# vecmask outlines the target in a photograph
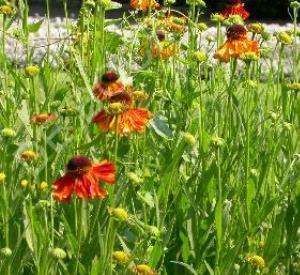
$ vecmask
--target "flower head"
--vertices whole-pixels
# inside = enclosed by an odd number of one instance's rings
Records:
[[[98,125],[99,129],[104,132],[117,131],[121,136],[125,136],[129,134],[134,131],[139,132],[143,131],[147,125],[151,117],[151,113],[147,109],[143,108],[133,108],[134,101],[134,97],[132,92],[128,92],[124,91],[111,96],[108,99],[109,104],[108,108],[101,111],[92,118],[92,122]]]
[[[113,95],[120,93],[126,90],[127,87],[119,80],[119,74],[114,71],[110,70],[109,70],[101,77],[101,81],[96,84],[93,89],[94,95],[99,99],[103,101],[108,99]]]
[[[130,254],[129,256],[126,252],[122,251],[114,251],[112,254],[112,258],[115,262],[120,264],[124,264],[128,263],[130,259]]]
[[[31,150],[27,150],[23,152],[20,155],[21,159],[22,159],[29,162],[32,161],[36,160],[38,158],[38,154]]]
[[[248,262],[255,266],[263,268],[265,267],[265,261],[261,256],[255,255],[251,255],[253,256],[247,256],[246,259]]]
[[[257,22],[258,23],[252,23],[247,26],[248,31],[256,34],[262,34],[264,31],[264,27],[261,23]]]
[[[0,173],[0,183],[4,181],[6,177],[5,173],[1,172]]]
[[[117,207],[119,208],[110,208],[109,211],[110,215],[115,218],[119,220],[124,221],[128,220],[128,218],[129,216],[127,211],[123,208]]]
[[[233,0],[235,1],[232,1],[230,5],[229,5],[224,9],[221,12],[220,10],[220,14],[227,18],[231,17],[233,15],[240,15],[244,20],[248,19],[250,15],[249,12],[244,9],[245,4],[242,2],[238,0],[239,1]]]
[[[41,182],[39,187],[41,188],[39,189],[46,190],[48,187],[48,183],[44,181],[42,182]]]
[[[98,183],[98,181],[102,181],[111,184],[115,183],[115,168],[114,164],[105,160],[99,163],[95,163],[91,162],[88,158],[84,156],[79,155],[74,157],[68,162],[66,172],[64,176],[52,184],[56,187],[56,189],[53,194],[55,199],[61,202],[66,201],[70,201],[72,193],[76,193],[79,198],[90,199],[101,199],[107,196],[107,192]]]
[[[160,7],[159,3],[154,0],[130,0],[130,7],[136,10],[140,10],[144,12],[150,9],[150,8],[154,10],[154,9],[158,9]]]
[[[15,137],[16,135],[16,133],[13,129],[9,128],[3,128],[1,131],[1,135],[4,137]]]
[[[283,32],[277,32],[275,35],[277,39],[277,41],[285,45],[291,45],[293,42],[293,40],[290,34],[286,31],[281,31]]]
[[[54,258],[58,259],[62,259],[66,258],[67,254],[63,249],[59,248],[54,248],[51,250],[51,254]]]
[[[151,267],[145,264],[139,264],[132,268],[132,271],[137,274],[142,275],[155,275],[156,273]]]
[[[217,51],[213,57],[220,60],[220,61],[227,62],[232,58],[241,58],[241,56],[249,55],[259,57],[259,53],[260,51],[258,42],[253,40],[248,39],[247,35],[247,31],[245,27],[241,25],[233,25],[227,29],[226,37],[227,35],[227,40]]]
[[[25,75],[28,77],[33,77],[39,74],[40,70],[38,66],[34,65],[28,65],[25,69]]]
[[[4,14],[5,15],[10,16],[14,14],[15,14],[16,10],[15,9],[12,5],[6,4],[2,5],[0,7],[0,14]]]
[[[41,114],[36,114],[31,117],[31,119],[32,123],[37,124],[43,124],[51,122],[56,120],[57,118],[54,114],[50,113],[39,113]]]

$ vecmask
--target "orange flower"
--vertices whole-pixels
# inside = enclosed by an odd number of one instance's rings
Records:
[[[145,264],[141,264],[137,265],[132,268],[132,272],[133,272],[140,275],[156,275],[157,273],[149,266]]]
[[[53,114],[51,113],[39,113],[41,114],[36,114],[31,117],[31,119],[32,123],[37,124],[43,124],[54,121],[58,118]]]
[[[151,54],[153,58],[156,58],[167,59],[171,57],[176,55],[178,53],[178,49],[177,45],[174,44],[166,41],[163,41],[158,44],[153,45],[151,49]]]
[[[227,29],[227,40],[217,51],[213,57],[220,60],[220,61],[227,62],[232,58],[240,58],[246,54],[251,54],[255,55],[259,58],[259,45],[257,41],[249,40],[247,36],[247,31],[244,26],[238,25],[233,25]]]
[[[182,32],[185,30],[186,26],[185,27],[186,22],[186,18],[182,17],[170,16],[168,16],[161,20],[160,19],[159,25],[166,30],[172,32]]]
[[[99,163],[92,163],[87,157],[78,155],[74,157],[68,162],[66,174],[61,178],[52,184],[57,188],[53,193],[55,200],[62,202],[70,202],[72,193],[75,192],[79,198],[92,199],[101,199],[107,196],[107,192],[97,182],[101,180],[112,185],[115,181],[115,168],[114,164],[110,162],[105,160]]]
[[[98,99],[102,100],[106,100],[111,96],[118,93],[123,92],[126,88],[123,83],[119,80],[119,75],[115,72],[111,70],[109,70],[102,76],[101,81],[94,86],[93,90],[94,94]]]
[[[159,3],[158,3],[154,0],[130,0],[130,4],[131,8],[135,9],[136,10],[142,10],[144,12],[151,8],[152,9],[158,9],[160,7]]]
[[[147,109],[141,108],[133,108],[134,101],[133,100],[133,93],[123,92],[110,97],[109,102],[110,104],[108,109],[101,111],[93,117],[92,122],[97,124],[101,131],[105,132],[114,131],[117,129],[118,135],[125,136],[131,133],[132,131],[141,132],[145,129],[151,117],[151,113]]]
[[[239,0],[231,0],[232,5],[230,5],[220,12],[220,14],[224,16],[226,18],[228,18],[233,15],[237,15],[241,16],[244,20],[248,19],[250,15],[249,12],[244,9],[245,4]]]
[[[97,124],[101,131],[106,132],[113,131],[117,128],[118,135],[123,136],[128,136],[131,132],[135,131],[139,133],[143,132],[148,123],[151,118],[152,114],[147,109],[143,108],[136,108],[134,109],[130,109],[122,112],[117,116],[113,114],[110,114],[103,110],[97,114],[93,117],[92,122]],[[117,126],[116,128],[116,124],[117,122]]]

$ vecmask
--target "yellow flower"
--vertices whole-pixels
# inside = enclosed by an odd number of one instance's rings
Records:
[[[26,161],[32,161],[37,159],[38,157],[37,153],[33,152],[35,151],[29,150],[25,150],[27,151],[22,152],[20,156],[21,158],[22,159]]]
[[[44,190],[48,188],[48,186],[47,182],[44,181],[40,183],[40,189]]]
[[[26,179],[23,179],[22,181],[21,179],[20,185],[25,188],[26,186],[27,188],[28,182]]]
[[[34,65],[30,65],[26,67],[25,70],[25,75],[28,77],[33,77],[39,74],[40,70],[38,66]]]
[[[127,211],[123,208],[111,208],[110,210],[109,208],[110,215],[115,218],[119,220],[124,221],[128,220],[128,218],[129,216]]]
[[[112,253],[112,257],[114,261],[120,264],[125,264],[129,262],[130,258],[130,257],[126,252],[122,251],[115,251]]]
[[[6,177],[5,173],[1,172],[0,175],[0,182],[3,182],[4,181]]]
[[[6,4],[1,6],[0,7],[0,14],[8,15],[9,16],[14,14],[15,12],[15,10],[13,6]]]
[[[254,256],[247,256],[246,259],[248,262],[255,266],[263,268],[265,267],[265,261],[262,257],[257,255],[252,255]]]

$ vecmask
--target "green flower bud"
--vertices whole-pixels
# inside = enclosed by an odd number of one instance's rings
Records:
[[[58,259],[62,259],[66,258],[67,254],[63,249],[59,248],[55,248],[51,250],[51,254],[54,258]]]
[[[5,247],[0,249],[0,254],[4,256],[5,257],[10,257],[12,255],[12,251],[9,247]]]
[[[30,65],[26,67],[25,70],[25,75],[28,77],[33,77],[39,74],[40,70],[38,66],[34,65]]]
[[[290,3],[290,7],[293,9],[299,9],[300,7],[300,3],[297,1],[293,1]]]
[[[193,59],[198,62],[200,63],[203,62],[207,61],[208,57],[206,53],[202,51],[197,51],[193,53]]]
[[[190,133],[186,132],[187,133],[184,133],[183,137],[185,142],[190,145],[193,146],[197,143],[195,142],[197,142],[195,137]]]
[[[16,133],[13,129],[9,128],[4,128],[3,130],[2,128],[1,135],[4,137],[15,137],[16,135]]]
[[[203,23],[199,23],[197,26],[198,30],[203,31],[207,30],[208,28],[207,24]]]

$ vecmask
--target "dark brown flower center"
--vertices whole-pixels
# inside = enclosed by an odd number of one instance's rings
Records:
[[[236,24],[229,27],[226,34],[228,39],[231,40],[236,40],[241,38],[245,38],[247,33],[247,31],[245,27],[241,25]]]
[[[125,104],[131,104],[132,100],[132,98],[130,94],[125,92],[121,92],[117,94],[116,94],[112,96],[111,95],[110,102],[112,103],[119,102]]]
[[[156,34],[159,41],[164,41],[165,39],[165,33],[162,31],[157,31]]]
[[[119,74],[112,70],[107,71],[101,78],[102,82],[107,83],[111,83],[117,81],[119,78]]]
[[[84,174],[88,172],[92,165],[91,161],[86,157],[84,156],[75,156],[68,162],[67,167],[67,172],[70,173],[77,175],[79,175]]]

